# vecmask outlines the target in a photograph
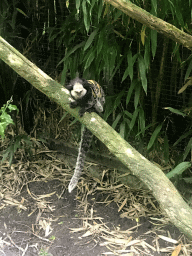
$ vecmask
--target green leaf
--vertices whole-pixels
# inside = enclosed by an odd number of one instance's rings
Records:
[[[173,113],[180,115],[184,117],[186,116],[186,114],[178,110],[171,107],[166,107],[163,109],[167,109]]]
[[[83,0],[82,5],[83,15],[84,19],[84,23],[87,33],[88,33],[90,25],[89,16],[89,12],[88,14],[86,3],[87,5],[87,0]]]
[[[160,132],[162,127],[162,124],[161,124],[157,126],[152,135],[148,144],[147,149],[148,150],[150,150],[154,144],[156,140],[156,139]]]
[[[144,59],[147,70],[150,64],[150,40],[146,40],[145,44],[145,48]]]
[[[120,124],[120,132],[119,132],[122,138],[125,138],[125,131],[126,125],[124,121]]]
[[[188,177],[190,178],[183,178],[183,180],[187,183],[188,183],[192,184],[192,177]]]
[[[98,14],[98,22],[100,20],[103,8],[103,1],[99,1]]]
[[[97,56],[101,51],[103,46],[105,35],[105,31],[103,30],[101,30],[99,34],[99,37],[97,43]]]
[[[112,128],[115,129],[118,123],[122,116],[122,113],[119,113],[116,118],[112,125]]]
[[[152,12],[150,12],[154,15],[158,14],[157,13],[157,0],[151,0],[152,6]]]
[[[111,47],[109,50],[109,63],[110,61],[109,70],[110,78],[111,80],[111,75],[112,75],[114,68],[115,70],[116,64],[116,60],[117,52],[115,48]]]
[[[4,127],[2,123],[0,123],[0,135],[2,138],[3,140],[5,136],[4,133]]]
[[[138,107],[140,96],[140,90],[141,92],[140,87],[141,89],[140,85],[135,87],[134,101],[134,105],[135,109]]]
[[[169,144],[167,135],[165,135],[164,140],[163,150],[165,163],[167,163],[169,160]]]
[[[138,83],[137,79],[134,79],[136,80],[132,80],[134,81],[132,82],[127,94],[126,103],[127,106],[129,102],[132,95],[133,90],[135,89]]]
[[[181,136],[180,137],[173,145],[173,146],[177,146],[175,145],[179,144],[179,142],[186,138],[190,135],[192,134],[192,130],[191,130],[187,132]]]
[[[143,135],[144,135],[145,131],[145,114],[143,108],[140,108],[139,113],[139,119],[140,129]]]
[[[145,63],[143,58],[140,54],[138,60],[139,66],[140,76],[142,84],[142,86],[146,94],[147,94],[147,83],[146,70]]]
[[[121,98],[124,96],[125,92],[125,90],[124,90],[120,92],[117,96],[114,103],[114,109],[115,109],[119,106],[121,102]]]
[[[91,48],[91,51],[87,59],[85,64],[84,71],[90,66],[93,61],[95,57],[95,53]]]
[[[106,99],[105,110],[104,114],[103,119],[106,121],[110,115],[111,115],[114,110],[115,110],[113,105],[112,104],[114,101],[114,96],[108,96]]]
[[[192,58],[189,64],[188,68],[185,75],[185,80],[188,78],[192,70]]]
[[[124,113],[127,117],[128,116],[131,120],[133,116],[131,113],[126,110],[125,109]]]
[[[90,35],[86,43],[85,42],[84,51],[87,50],[93,41],[98,31],[98,28],[94,30]]]
[[[77,11],[79,11],[81,0],[76,0],[75,3],[76,3],[76,7]]]
[[[168,179],[169,177],[169,179],[175,176],[175,175],[179,175],[183,173],[184,171],[190,167],[191,167],[191,163],[189,162],[183,162],[179,164],[175,167],[175,168],[168,173],[166,175]]]
[[[152,55],[154,59],[156,53],[157,47],[157,31],[156,30],[152,30],[151,28],[151,41]]]
[[[18,109],[16,105],[14,105],[10,104],[9,106],[8,104],[8,108],[10,111],[17,110],[18,112]]]
[[[131,80],[132,82],[133,77],[133,61],[132,52],[133,51],[129,50],[127,55],[127,59],[128,65],[124,73],[122,80],[122,82],[126,79],[129,74]]]
[[[185,25],[184,24],[183,17],[180,10],[181,7],[180,6],[178,3],[178,1],[176,1],[175,8],[175,12],[177,19],[179,23],[182,27],[183,29]]]
[[[132,130],[135,124],[136,120],[137,117],[139,112],[139,108],[138,108],[134,111],[132,119],[129,126],[130,132]]]
[[[17,8],[15,9],[26,17],[28,18],[28,17],[25,12],[24,13],[21,9]]]
[[[71,54],[72,54],[78,49],[84,46],[85,42],[84,41],[74,47],[66,53],[65,57],[61,60],[57,66],[61,64],[61,63],[66,61],[67,57],[68,59]]]
[[[183,156],[183,159],[184,161],[189,153],[190,151],[191,153],[192,147],[192,139],[191,137],[185,149]]]

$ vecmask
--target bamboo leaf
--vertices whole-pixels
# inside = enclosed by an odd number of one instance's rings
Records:
[[[154,59],[156,53],[157,47],[157,31],[155,30],[151,30],[151,41],[152,55]]]
[[[146,40],[145,45],[144,62],[145,61],[146,68],[148,68],[150,64],[150,40]]]
[[[112,125],[112,128],[115,129],[119,121],[122,116],[122,113],[119,113],[116,118]]]
[[[112,107],[112,103],[114,100],[114,96],[110,96],[106,98],[106,102],[105,107],[104,118],[103,116],[104,120],[107,120],[110,115],[111,115],[114,110],[113,105]]]
[[[178,2],[176,0],[175,7],[175,13],[179,24],[184,28],[185,25],[184,24],[183,17],[180,10],[180,6]]]
[[[192,139],[191,137],[185,149],[183,156],[183,160],[185,160],[189,153],[192,149]]]
[[[176,114],[180,115],[184,117],[186,116],[186,114],[178,110],[171,107],[166,107],[163,109],[167,109],[173,113]]]
[[[143,25],[141,31],[141,41],[144,46],[145,44],[145,38],[146,36],[145,32],[146,28],[146,25]]]
[[[91,48],[91,51],[87,59],[85,64],[84,71],[90,66],[93,61],[95,57],[95,53]]]
[[[111,47],[109,50],[109,55],[108,53],[110,65],[109,66],[109,72],[111,78],[112,73],[116,66],[116,62],[115,64],[116,60],[117,52],[115,48]]]
[[[119,132],[122,138],[125,138],[125,131],[126,125],[124,121],[120,124],[120,132]]]
[[[106,30],[102,29],[99,34],[99,36],[97,44],[97,56],[101,51],[103,46],[105,35],[105,31]]]
[[[84,46],[85,42],[84,41],[74,47],[66,53],[65,57],[59,62],[58,66],[63,62],[65,62],[68,57],[72,54],[78,49]]]
[[[165,163],[167,163],[169,160],[169,144],[167,135],[165,135],[164,140],[163,150]]]
[[[187,132],[181,136],[180,137],[173,145],[173,146],[177,146],[175,145],[179,144],[179,142],[186,138],[190,135],[192,134],[192,130],[191,130]]]
[[[83,15],[84,19],[84,23],[87,33],[88,33],[90,25],[88,13],[86,4],[87,2],[87,0],[83,0],[82,5]]]
[[[139,115],[139,119],[140,129],[143,135],[144,135],[145,131],[145,114],[143,108],[140,108]]]
[[[132,119],[129,126],[130,130],[130,132],[133,128],[135,124],[136,120],[137,117],[139,112],[139,108],[136,108],[138,109],[134,109],[136,110],[134,111]]]
[[[126,79],[129,74],[129,66],[128,66],[124,73],[122,80],[122,82]]]
[[[98,28],[94,30],[90,35],[86,43],[85,42],[84,51],[86,51],[87,50],[93,41],[98,31]]]
[[[16,8],[16,10],[26,17],[29,18],[25,12],[18,8]]]
[[[185,80],[188,78],[192,70],[192,58],[189,64],[188,68],[185,75]]]
[[[138,105],[140,97],[140,87],[141,89],[140,85],[137,85],[135,88],[134,100],[134,104],[135,110],[138,106]]]
[[[187,88],[187,87],[192,85],[192,77],[188,77],[188,80],[182,87],[178,92],[178,94],[183,93]]]
[[[148,150],[150,150],[154,144],[156,140],[156,139],[160,132],[162,127],[162,124],[161,124],[157,126],[152,135],[148,144],[147,149]]]
[[[115,21],[122,15],[122,11],[117,9],[116,10],[114,18],[114,22]]]
[[[157,0],[151,0],[152,6],[152,12],[150,12],[154,15],[158,14],[157,13]]]
[[[99,1],[98,14],[98,21],[100,21],[100,18],[102,13],[103,7],[103,1]]]
[[[76,0],[75,3],[76,3],[76,7],[77,11],[79,11],[81,0]]]
[[[121,102],[121,98],[124,96],[125,92],[125,90],[121,91],[117,96],[114,104],[114,109],[115,109],[119,106]]]
[[[190,178],[183,178],[183,180],[187,183],[188,183],[192,184],[192,177],[188,177]]]
[[[175,175],[179,175],[183,173],[184,171],[190,167],[191,167],[191,163],[189,162],[183,162],[179,164],[173,169],[173,170],[166,174],[167,178],[169,178],[169,179],[174,177]]]
[[[135,89],[138,83],[139,82],[135,79],[136,80],[132,80],[134,81],[132,82],[127,94],[126,103],[127,106],[129,102],[132,95],[133,90]]]
[[[147,83],[146,70],[145,63],[143,58],[140,54],[138,60],[139,66],[140,76],[142,84],[142,86],[146,94],[147,94]]]

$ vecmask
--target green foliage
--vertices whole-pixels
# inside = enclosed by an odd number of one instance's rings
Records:
[[[189,162],[183,162],[179,164],[167,174],[165,175],[170,179],[176,176],[176,175],[180,175],[186,170],[190,167],[191,167],[191,163]]]
[[[16,151],[24,146],[30,154],[30,149],[32,144],[29,137],[26,135],[15,135],[11,140],[9,145],[5,151],[4,150],[3,155],[2,162],[6,160],[8,157],[9,161],[10,166],[12,163],[13,157]],[[18,108],[14,105],[11,104],[12,100],[12,97],[7,103],[3,105],[0,110],[0,135],[2,139],[2,141],[5,137],[5,131],[7,127],[11,124],[14,124],[14,122],[10,114],[10,112],[15,111],[18,113]]]
[[[155,31],[133,20],[122,12],[103,1],[91,0],[66,1],[66,5],[60,5],[62,15],[58,16],[56,11],[51,15],[49,3],[54,3],[50,0],[39,4],[39,10],[43,10],[51,16],[43,16],[43,28],[32,30],[38,32],[29,40],[34,47],[34,42],[38,42],[41,51],[40,39],[45,35],[49,40],[50,56],[57,56],[57,68],[62,69],[60,82],[64,85],[67,80],[75,77],[77,70],[82,77],[98,81],[104,88],[106,95],[105,111],[102,117],[127,140],[131,138],[146,142],[148,151],[158,148],[158,139],[162,138],[164,142],[162,148],[165,162],[169,162],[169,138],[165,127],[164,116],[159,117],[165,109],[164,99],[165,92],[161,90],[161,81],[166,93],[170,92],[170,99],[175,94],[183,79],[189,78],[192,70],[192,62],[190,54],[183,55],[184,50],[174,42],[168,41],[168,51],[163,60],[164,43],[164,37]],[[182,1],[174,0],[165,1],[149,0],[145,1],[139,0],[132,0],[133,3],[154,15],[172,24],[188,33],[192,33],[190,27],[192,15],[191,11],[192,1],[187,1],[184,5]],[[16,21],[18,13],[27,18],[29,14],[15,5],[20,1],[14,1],[9,5],[7,0],[2,0],[0,4],[1,13],[0,20],[0,31],[4,38],[11,36],[15,38],[14,32],[19,28]],[[7,73],[4,78],[0,77],[0,82],[7,97],[14,90],[15,82],[17,78]],[[188,142],[183,157],[183,161],[187,158],[191,149],[191,132],[189,131],[178,138],[176,144],[188,138]],[[33,20],[35,21],[37,16],[41,19],[42,15],[36,13],[36,7],[32,1],[26,1],[30,13],[34,13]],[[172,114],[186,115],[173,106],[167,108]],[[24,142],[27,138],[19,138],[13,142],[20,148],[19,140]],[[10,77],[10,90],[8,90],[7,81]],[[30,51],[35,52],[33,46]],[[39,26],[38,21],[34,26]],[[165,74],[169,71],[169,77]],[[47,59],[46,64],[51,60]],[[59,49],[55,53],[54,49]],[[5,70],[2,65],[1,70]],[[14,151],[14,147],[9,150]],[[160,72],[162,67],[162,75]]]
[[[7,148],[3,153],[3,154],[2,162],[9,158],[9,165],[11,166],[13,159],[14,154],[19,150],[17,149],[24,148],[26,152],[28,152],[31,156],[31,150],[32,142],[30,140],[29,136],[25,135],[15,135],[10,142],[9,146]]]
[[[47,252],[47,249],[45,249],[41,248],[39,252],[39,255],[44,256],[53,256],[51,253]]]
[[[15,111],[15,109],[18,113],[18,108],[14,105],[11,104],[12,100],[12,97],[7,103],[2,106],[4,107],[1,107],[0,112],[0,135],[3,140],[5,136],[5,131],[8,125],[10,124],[14,124],[13,120],[10,114],[11,111]]]

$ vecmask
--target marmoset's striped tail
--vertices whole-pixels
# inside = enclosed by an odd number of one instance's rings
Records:
[[[76,167],[75,168],[74,173],[69,184],[68,189],[69,193],[73,192],[72,191],[76,186],[81,175],[83,169],[86,156],[87,152],[88,152],[93,135],[92,134],[86,127],[84,127],[81,138],[81,142],[80,143],[78,155],[76,163]]]

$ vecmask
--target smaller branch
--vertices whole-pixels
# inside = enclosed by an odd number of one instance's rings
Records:
[[[157,31],[158,32],[163,34],[167,37],[172,39],[174,41],[192,50],[192,36],[182,31],[176,27],[151,14],[134,4],[130,1],[122,0],[104,0],[109,3],[129,16],[134,19],[152,29]]]

